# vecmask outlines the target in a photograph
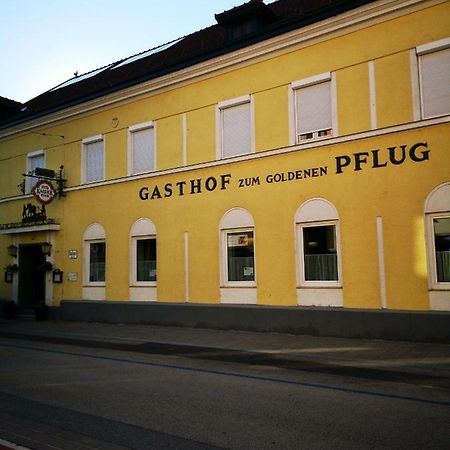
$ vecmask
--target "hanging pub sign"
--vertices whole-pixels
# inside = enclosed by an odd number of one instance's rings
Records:
[[[49,204],[53,200],[56,195],[56,192],[51,182],[50,181],[41,179],[36,183],[31,192],[38,202],[42,204]]]

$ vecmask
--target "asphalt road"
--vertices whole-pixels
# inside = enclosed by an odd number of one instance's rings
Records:
[[[65,448],[72,450],[93,448],[116,449],[259,449],[450,449],[450,392],[448,388],[420,383],[386,380],[309,370],[266,364],[253,364],[232,355],[214,359],[202,358],[200,349],[195,359],[181,354],[141,353],[112,349],[29,341],[21,339],[3,339],[0,344],[0,437],[9,438],[2,435],[2,420],[23,428],[22,438],[30,431],[48,430],[46,435],[49,442],[55,437],[51,430],[61,430],[69,434],[74,444]],[[78,435],[80,439],[78,448],[75,443]]]

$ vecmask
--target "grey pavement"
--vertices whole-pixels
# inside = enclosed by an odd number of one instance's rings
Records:
[[[347,375],[406,382],[411,379],[413,383],[430,384],[439,387],[450,389],[450,344],[408,342],[347,338],[320,337],[274,333],[266,333],[230,330],[221,330],[130,324],[114,324],[58,321],[37,322],[30,320],[1,320],[0,325],[0,338],[16,338],[37,341],[153,354],[174,355],[202,359],[234,362],[245,364],[274,366],[289,369],[333,373],[339,375]]]

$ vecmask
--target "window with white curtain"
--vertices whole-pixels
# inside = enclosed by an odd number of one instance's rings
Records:
[[[253,146],[253,108],[252,99],[249,95],[219,103],[217,112],[218,116],[217,132],[218,140],[217,144],[218,150],[218,159],[250,153],[254,151]]]
[[[45,168],[45,154],[43,150],[37,150],[39,151],[32,152],[27,154],[27,164],[26,173],[34,173],[35,168]],[[37,178],[26,177],[26,181],[25,192],[30,193],[32,189],[38,180]]]
[[[221,249],[220,248],[221,260],[221,281],[222,287],[230,288],[235,287],[256,287],[256,268],[255,245],[255,227],[252,215],[246,209],[235,207],[226,212],[222,218],[219,225],[220,229]]]
[[[147,122],[149,123],[134,126],[129,128],[129,156],[130,160],[129,169],[130,167],[129,173],[134,174],[152,171],[156,169],[155,138],[155,131],[153,122]]]
[[[338,267],[336,237],[336,224],[331,222],[322,224],[314,225],[306,224],[301,226],[302,232],[302,237],[304,280],[305,282],[314,281],[338,281]]]
[[[157,276],[157,240],[155,224],[149,219],[145,218],[140,218],[132,226],[130,232],[130,280],[131,286],[156,286]]]
[[[156,266],[157,262],[156,243],[156,237],[145,237],[143,238],[135,238],[136,252],[136,282],[156,282]]]
[[[421,46],[416,49],[419,60],[419,71],[422,118],[430,118],[450,114],[450,37],[441,41]]]
[[[99,241],[89,241],[89,283],[105,282],[105,274],[106,252],[106,244],[104,240]]]
[[[85,287],[100,287],[105,286],[106,276],[106,237],[104,227],[97,223],[95,223],[88,226],[83,236],[83,282]]]
[[[429,288],[430,308],[433,310],[443,310],[450,311],[450,206],[450,182],[446,182],[436,187],[428,196],[425,203],[425,215],[426,245],[427,249]]]
[[[82,141],[82,181],[86,183],[103,180],[104,178],[104,141],[102,136],[96,136],[91,138],[87,138]]]
[[[292,83],[291,88],[293,93],[294,111],[294,115],[295,143],[301,143],[308,140],[323,138],[333,135],[333,119],[332,88],[332,78],[330,73],[326,73],[321,75],[298,81]]]
[[[254,242],[254,237],[253,230],[232,230],[225,232],[226,238],[226,245],[227,251],[226,255],[227,263],[227,282],[254,282],[255,280]]]
[[[434,248],[434,252],[436,272],[436,281],[439,283],[450,283],[450,215],[446,216],[432,217],[433,226]]]
[[[339,217],[336,208],[327,200],[320,198],[314,198],[303,203],[297,211],[296,216],[298,255],[297,265],[298,269],[298,282],[300,287],[341,287],[341,281],[339,231]]]

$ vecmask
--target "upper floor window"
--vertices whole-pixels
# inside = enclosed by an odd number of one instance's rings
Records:
[[[82,140],[82,182],[86,183],[103,180],[104,178],[104,140],[102,134],[88,138]]]
[[[291,143],[295,144],[314,139],[318,139],[328,137],[336,134],[334,107],[334,84],[331,72],[291,83],[291,89],[293,109],[294,114],[290,122],[293,122]]]
[[[422,118],[430,118],[448,114],[450,113],[450,37],[442,40],[428,44],[423,45],[416,48],[419,61],[420,99],[421,104]]]
[[[45,168],[45,155],[44,150],[38,150],[38,151],[27,153],[27,162],[26,173],[34,173],[35,168]],[[38,180],[37,178],[26,177],[26,183],[25,190],[26,188],[26,193],[30,193],[32,189]]]
[[[156,159],[155,130],[153,121],[129,127],[129,175],[134,174],[152,171],[156,169]]]
[[[218,159],[251,153],[254,151],[253,100],[250,95],[245,96],[225,101],[218,104],[217,111],[217,155]]]

